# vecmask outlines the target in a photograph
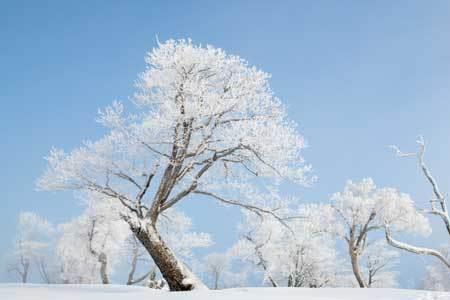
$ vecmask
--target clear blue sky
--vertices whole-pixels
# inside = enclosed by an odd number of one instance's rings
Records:
[[[332,193],[342,189],[346,179],[359,179],[371,175],[379,186],[393,186],[411,194],[422,205],[430,195],[430,190],[421,176],[414,161],[396,159],[386,146],[394,143],[412,150],[416,136],[423,133],[429,145],[427,158],[444,191],[450,191],[450,1],[168,1],[4,1],[0,2],[0,128],[2,135],[0,151],[1,228],[0,254],[4,254],[11,243],[18,213],[22,210],[36,211],[54,222],[62,222],[79,213],[80,208],[69,193],[47,193],[34,191],[34,182],[45,167],[44,157],[52,146],[62,147],[68,150],[79,145],[83,139],[100,137],[102,130],[94,121],[97,110],[116,99],[125,100],[133,93],[133,83],[144,67],[144,54],[156,44],[155,35],[161,40],[172,38],[192,38],[195,43],[211,44],[238,55],[273,75],[271,85],[276,94],[288,105],[290,117],[299,123],[311,147],[304,153],[320,178],[316,185],[298,195],[303,201],[327,201]],[[188,209],[198,229],[213,232],[217,243],[215,249],[224,249],[236,238],[230,218],[237,220],[237,215],[211,204],[207,214]],[[400,265],[403,286],[409,286],[420,278],[424,263],[419,257],[406,255]],[[431,239],[435,244],[447,242],[448,238],[438,228]]]

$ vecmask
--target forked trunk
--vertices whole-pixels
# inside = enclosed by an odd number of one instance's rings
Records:
[[[358,256],[357,250],[353,249],[350,245],[349,250],[351,258],[352,269],[358,283],[361,288],[366,288],[367,286],[362,275],[359,264],[358,258],[359,254]]]
[[[194,278],[191,272],[183,265],[179,262],[171,250],[167,246],[160,236],[155,227],[150,225],[149,228],[132,228],[132,230],[138,239],[149,253],[166,281],[171,291],[189,291],[199,287],[197,282],[193,282]]]

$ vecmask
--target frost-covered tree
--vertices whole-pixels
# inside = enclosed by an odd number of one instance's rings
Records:
[[[54,231],[53,227],[47,220],[32,212],[23,212],[19,214],[16,236],[14,242],[14,248],[11,257],[11,261],[7,270],[18,275],[22,283],[28,282],[30,273],[33,266],[35,266],[38,271],[47,270],[46,265],[48,263],[45,259]]]
[[[376,241],[368,245],[361,257],[363,264],[362,269],[363,273],[367,279],[367,283],[368,287],[395,287],[397,284],[396,277],[397,273],[391,269],[398,263],[399,252],[391,250],[384,240],[376,240]]]
[[[210,46],[202,47],[183,40],[177,41],[169,40],[150,52],[146,58],[147,69],[139,78],[137,85],[139,90],[134,98],[135,109],[126,114],[124,106],[117,102],[100,113],[99,122],[109,128],[108,134],[96,141],[88,142],[69,153],[54,148],[47,158],[49,166],[36,185],[43,190],[87,190],[102,194],[118,202],[121,206],[121,216],[150,254],[172,290],[189,290],[203,286],[177,258],[161,237],[157,225],[163,212],[193,196],[200,198],[190,202],[192,206],[201,206],[206,197],[226,204],[239,206],[258,213],[274,214],[274,208],[260,209],[265,206],[240,192],[254,189],[272,182],[288,179],[298,183],[305,183],[304,173],[310,169],[305,166],[301,154],[304,142],[293,123],[287,119],[285,107],[273,94],[268,85],[269,75],[249,65],[239,57],[227,54],[222,50]]]
[[[212,289],[221,289],[245,286],[252,271],[249,264],[243,264],[237,256],[236,257],[232,251],[227,251],[223,252],[213,252],[203,256],[199,259],[194,259],[191,265],[193,269],[200,277],[205,284]]]
[[[241,227],[243,231],[243,236],[233,248],[232,252],[243,260],[250,262],[263,272],[265,281],[269,282],[271,286],[310,287],[337,286],[338,282],[338,271],[342,267],[336,256],[334,241],[330,235],[323,229],[322,224],[327,223],[330,216],[326,206],[320,205],[309,205],[300,207],[295,213],[288,213],[296,217],[284,220],[284,225],[272,217],[261,218],[251,214],[246,214],[245,220]]]
[[[387,272],[380,272],[380,269],[375,273],[364,275],[361,266],[360,258],[367,250],[369,244],[376,241],[368,236],[377,231],[383,231],[385,224],[390,224],[396,232],[403,232],[403,231],[425,235],[429,234],[431,230],[427,219],[417,211],[411,198],[407,194],[401,193],[392,188],[383,188],[377,189],[372,179],[368,178],[358,182],[348,181],[343,192],[335,193],[332,197],[331,202],[331,206],[335,212],[335,221],[332,222],[329,230],[346,242],[354,275],[360,287],[370,287],[369,278],[371,283],[377,280],[375,275],[383,274],[387,277]]]
[[[204,272],[209,279],[212,283],[212,288],[218,290],[221,284],[223,289],[223,282],[225,274],[230,267],[230,257],[223,253],[209,253],[204,259]]]
[[[417,158],[421,171],[428,182],[431,186],[433,196],[429,201],[430,205],[429,209],[422,210],[422,213],[437,216],[443,221],[441,222],[450,236],[450,219],[445,196],[441,191],[436,180],[432,175],[430,170],[424,160],[425,146],[424,138],[420,136],[417,141],[420,150],[416,153],[404,153],[396,146],[391,146],[396,152],[397,156],[402,157],[413,157]],[[450,270],[450,260],[448,256],[436,249],[421,247],[396,240],[393,236],[391,231],[389,222],[387,222],[385,232],[388,243],[392,246],[415,254],[432,256],[437,258],[442,263]]]
[[[431,264],[427,269],[423,282],[423,287],[424,289],[440,291],[450,291],[450,271],[448,267],[440,261],[436,261]],[[447,246],[441,248],[439,251],[443,256],[446,260],[450,260],[450,248],[447,244]]]
[[[65,224],[61,224],[59,228],[61,235],[57,245],[57,253],[61,264],[63,281],[67,283],[94,283],[101,282],[105,284],[111,283],[109,278],[114,268],[120,261],[120,254],[126,238],[131,233],[127,224],[120,218],[110,211],[110,207],[106,204],[107,200],[100,205],[87,209],[82,215]]]
[[[90,252],[89,245],[89,234],[92,229],[93,225],[87,214],[74,219],[69,222],[58,225],[58,231],[60,231],[61,235],[57,243],[57,251],[58,259],[61,264],[61,276],[64,283],[75,284],[87,284],[100,282],[98,267],[98,259]]]

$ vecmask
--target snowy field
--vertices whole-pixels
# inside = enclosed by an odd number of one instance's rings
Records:
[[[317,289],[287,288],[242,288],[213,291],[181,292],[169,292],[138,287],[132,287],[112,285],[107,286],[85,285],[36,285],[4,284],[0,286],[0,300],[20,300],[37,299],[41,300],[54,299],[75,300],[73,299],[92,300],[137,300],[141,299],[164,300],[194,300],[227,299],[240,300],[289,299],[302,300],[348,300],[352,299],[363,300],[445,300],[450,299],[450,293],[441,293],[412,290],[390,289],[333,289],[329,288]]]

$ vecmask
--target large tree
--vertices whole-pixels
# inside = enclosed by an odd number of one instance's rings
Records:
[[[252,199],[250,191],[270,182],[287,179],[304,184],[304,174],[310,167],[305,166],[301,154],[304,142],[291,121],[287,120],[285,108],[268,87],[268,74],[250,66],[239,57],[230,55],[212,46],[201,47],[184,40],[177,41],[169,40],[150,52],[146,58],[147,68],[140,76],[137,83],[138,91],[133,100],[136,108],[126,116],[123,104],[117,102],[100,113],[99,122],[110,129],[104,137],[96,141],[89,142],[67,154],[61,150],[53,149],[48,157],[48,168],[37,184],[42,190],[87,190],[97,192],[116,200],[121,206],[120,214],[150,254],[166,280],[171,290],[189,290],[203,286],[177,258],[161,237],[156,226],[161,213],[194,195],[198,198],[211,198],[226,204],[239,206],[260,214],[274,214],[273,210]],[[201,209],[203,199],[197,199],[190,204]]]

